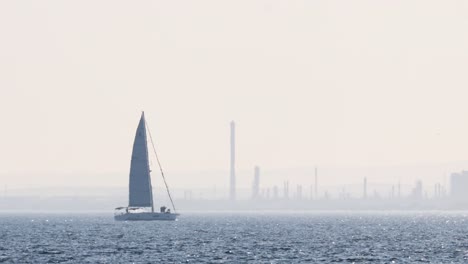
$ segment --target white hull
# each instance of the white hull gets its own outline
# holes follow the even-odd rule
[[[145,212],[142,212],[138,213],[129,213],[119,214],[114,216],[114,219],[118,221],[153,221],[157,220],[164,221],[173,221],[177,219],[178,214],[170,213]]]

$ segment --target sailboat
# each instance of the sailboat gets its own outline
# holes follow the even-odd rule
[[[143,111],[137,128],[133,146],[131,161],[129,180],[129,203],[127,207],[119,207],[115,208],[114,219],[120,221],[153,220],[167,220],[171,221],[176,220],[179,215],[176,212],[174,204],[167,185],[161,165],[158,158],[150,132],[147,128],[144,112]],[[150,139],[163,180],[174,211],[173,213],[165,206],[160,207],[159,212],[155,212],[154,208],[149,159],[148,149],[147,130],[149,135]]]

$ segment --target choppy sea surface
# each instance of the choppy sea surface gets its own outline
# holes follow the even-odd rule
[[[442,263],[468,263],[468,213],[350,213],[267,213],[263,214],[233,213],[183,214],[178,221],[172,222],[155,221],[151,222],[114,222],[113,215],[81,214],[0,214],[0,263],[330,263],[334,262],[353,263],[412,263],[419,262]]]

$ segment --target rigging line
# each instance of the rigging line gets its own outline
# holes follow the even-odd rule
[[[157,162],[159,166],[162,177],[165,184],[166,189],[170,200],[173,208],[174,209],[174,213],[176,213],[176,209],[172,198],[170,193],[168,185],[166,181],[164,173],[159,159],[156,151],[155,147],[150,130],[149,129],[147,125],[147,129],[149,133],[150,139],[154,153],[156,157]]]

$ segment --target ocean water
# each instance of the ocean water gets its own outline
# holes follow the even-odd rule
[[[335,262],[350,263],[414,263],[419,262],[442,263],[468,263],[468,214],[460,213],[345,213],[267,213],[263,214],[231,213],[184,214],[176,222],[115,222],[112,215],[60,214],[0,214],[0,263],[331,263]]]

